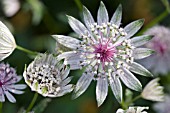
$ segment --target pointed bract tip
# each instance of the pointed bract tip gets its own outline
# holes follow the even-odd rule
[[[122,9],[122,4],[119,4],[118,8]]]
[[[74,91],[71,97],[72,100],[79,98],[78,97],[77,93],[75,92]]]
[[[100,107],[103,103],[103,101],[97,101],[97,107]]]
[[[101,0],[100,5],[104,5],[103,0],[102,2]]]

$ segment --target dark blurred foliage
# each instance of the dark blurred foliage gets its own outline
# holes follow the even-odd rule
[[[69,35],[72,31],[68,24],[67,20],[66,15],[70,15],[75,17],[82,21],[82,13],[76,4],[74,0],[40,0],[42,1],[34,0],[20,0],[21,6],[20,10],[12,17],[6,17],[1,6],[0,13],[0,19],[5,22],[9,23],[11,30],[15,37],[17,44],[29,49],[41,52],[54,52],[55,48],[55,42],[50,35],[55,34],[62,34]],[[110,90],[106,100],[102,106],[98,108],[96,104],[95,90],[95,86],[96,82],[93,82],[85,93],[75,100],[71,100],[71,94],[68,94],[62,97],[52,99],[52,102],[50,102],[44,112],[45,113],[114,113],[120,106]],[[160,14],[165,10],[165,8],[160,0],[103,0],[109,13],[110,18],[111,17],[118,5],[121,4],[123,5],[123,15],[122,26],[124,26],[130,22],[137,19],[144,18],[145,20],[145,26],[149,23]],[[17,104],[12,104],[6,101],[3,107],[3,113],[16,113],[22,107],[27,108],[33,96],[34,92],[31,91],[28,87],[23,95],[14,95],[17,99]],[[25,65],[30,63],[34,59],[32,59],[24,53],[20,51],[15,50],[13,54],[4,61],[10,63],[11,66],[16,67],[18,74],[22,75]],[[97,11],[101,0],[81,0],[81,3],[85,5],[91,12],[96,20]],[[147,106],[152,107],[153,102],[148,101],[140,99],[135,105],[140,106]],[[70,76],[74,76],[72,83],[76,83],[80,75],[80,71],[72,71]],[[144,86],[153,78],[142,77],[137,75],[137,76]],[[163,77],[161,81],[163,85],[170,83],[170,76],[167,80],[167,77]],[[168,26],[170,25],[169,16],[160,23],[161,24]],[[36,104],[45,97],[39,96]],[[152,113],[152,108],[150,108],[149,113]],[[140,94],[137,91],[134,95]],[[25,83],[22,80],[21,83]]]

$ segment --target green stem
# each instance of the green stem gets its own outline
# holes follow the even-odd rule
[[[128,106],[134,102],[135,101],[141,98],[141,95],[139,95],[137,96],[131,100],[132,101],[126,102],[122,101],[121,105],[123,109],[128,109]]]
[[[0,113],[2,113],[2,108],[3,104],[4,103],[0,102]]]
[[[16,49],[17,47],[17,49],[22,51],[28,54],[33,55],[37,55],[38,53],[27,49],[17,45]]]
[[[35,103],[38,97],[38,93],[35,93],[33,98],[29,106],[26,111],[26,113],[27,113],[31,110]]]
[[[157,17],[143,28],[138,34],[139,35],[143,34],[147,29],[155,25],[161,21],[166,17],[167,17],[169,13],[168,12],[166,9],[164,12],[163,12]]]
[[[83,6],[80,0],[74,0],[76,4],[80,11],[82,11],[82,8]]]
[[[134,102],[135,101],[141,98],[141,95],[139,95],[137,96],[131,100],[131,101],[127,103],[128,106]]]

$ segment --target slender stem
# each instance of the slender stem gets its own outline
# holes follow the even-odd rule
[[[76,4],[80,11],[82,11],[82,4],[80,0],[74,0]]]
[[[26,113],[27,113],[31,110],[35,103],[38,97],[38,93],[35,93],[33,98],[29,106],[26,111]]]
[[[127,109],[128,107],[126,103],[125,104],[124,100],[122,100],[121,105],[121,106],[123,109]]]
[[[163,12],[157,17],[143,28],[138,34],[139,35],[143,34],[147,29],[155,25],[161,21],[166,17],[167,17],[169,13],[168,12],[166,9],[164,12]]]
[[[2,108],[3,104],[4,103],[0,102],[0,113],[2,113]]]
[[[128,109],[128,106],[134,102],[135,101],[139,99],[140,97],[141,99],[141,95],[139,95],[137,96],[131,100],[132,101],[126,102],[122,101],[121,105],[123,109]]]
[[[139,95],[137,96],[131,100],[131,101],[127,103],[128,106],[135,101],[141,98],[141,95]]]
[[[17,45],[16,49],[17,47],[17,49],[22,51],[31,55],[37,55],[38,53],[27,49]]]

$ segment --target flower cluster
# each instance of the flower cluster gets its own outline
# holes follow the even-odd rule
[[[71,92],[73,89],[73,85],[71,84],[67,84],[71,81],[71,77],[67,77],[69,73],[70,69],[69,66],[64,65],[61,60],[60,62],[56,57],[51,54],[39,54],[31,64],[29,64],[28,68],[25,70],[23,75],[26,83],[30,86],[33,91],[36,91],[44,96],[53,97],[57,97],[62,96],[67,93]]]
[[[10,94],[12,93],[17,94],[21,94],[25,92],[21,91],[19,91],[26,88],[26,85],[22,84],[15,84],[20,81],[22,77],[17,75],[15,69],[9,66],[9,64],[5,64],[1,63],[0,66],[0,102],[5,102],[5,96],[4,96],[5,94],[7,98],[10,102],[15,103],[16,101],[16,99]]]
[[[73,17],[68,16],[69,23],[72,29],[79,35],[79,39],[74,38],[69,36],[57,35],[53,35],[60,47],[64,46],[72,51],[65,52],[59,55],[59,59],[65,59],[64,63],[70,65],[71,70],[85,68],[84,72],[78,81],[74,90],[73,98],[77,98],[79,96],[87,89],[93,79],[97,81],[96,92],[96,96],[99,107],[103,103],[107,95],[108,91],[108,86],[110,85],[113,92],[117,100],[120,102],[122,101],[122,86],[120,80],[129,88],[138,91],[142,91],[142,86],[140,82],[130,71],[141,75],[148,76],[153,76],[150,72],[142,66],[134,61],[134,59],[141,59],[147,57],[153,53],[152,49],[142,48],[136,48],[148,42],[153,36],[145,35],[139,36],[129,39],[142,27],[144,20],[140,19],[131,23],[124,27],[125,28],[120,27],[122,15],[122,7],[120,4],[119,6],[113,15],[110,21],[109,20],[108,13],[102,1],[101,3],[98,12],[97,18],[97,22],[95,22],[89,10],[85,6],[83,9],[83,14],[85,25],[78,20]]]

